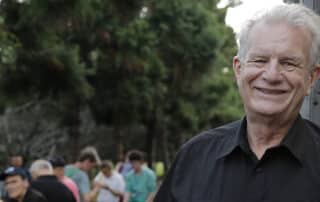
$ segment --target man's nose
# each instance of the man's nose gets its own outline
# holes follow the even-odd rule
[[[266,65],[265,72],[264,70],[263,77],[264,79],[269,81],[270,82],[277,82],[281,80],[282,78],[282,71],[281,64],[277,61],[279,60],[273,59],[275,60],[270,60]]]

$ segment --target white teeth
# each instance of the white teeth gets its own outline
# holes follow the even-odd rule
[[[276,90],[262,89],[257,89],[260,91],[266,94],[281,94],[285,92],[285,91],[280,90]]]

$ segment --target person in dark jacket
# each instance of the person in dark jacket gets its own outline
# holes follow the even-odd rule
[[[26,173],[22,168],[10,167],[9,166],[0,176],[0,180],[4,180],[5,184],[6,197],[2,199],[6,202],[48,202],[44,196],[39,192],[31,188],[30,188],[27,177]]]
[[[48,202],[76,202],[76,200],[73,195],[71,191],[63,184],[59,181],[57,177],[53,174],[53,169],[49,161],[43,160],[35,160],[37,161],[33,162],[30,168],[30,172],[32,176],[33,180],[31,182],[31,187],[39,191],[47,198]]]

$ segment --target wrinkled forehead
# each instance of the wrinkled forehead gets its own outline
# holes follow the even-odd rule
[[[247,42],[248,46],[247,50],[246,55],[250,55],[253,52],[258,53],[258,52],[262,53],[271,54],[276,53],[278,54],[289,55],[293,57],[298,58],[308,57],[310,52],[312,43],[311,38],[311,34],[307,31],[300,27],[291,25],[284,21],[275,21],[277,22],[269,21],[261,21],[252,27],[251,31],[248,34]]]

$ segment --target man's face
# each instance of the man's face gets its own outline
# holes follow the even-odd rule
[[[90,171],[92,169],[96,166],[96,163],[89,160],[86,160],[82,163],[84,163],[84,168],[86,171]]]
[[[23,158],[20,156],[13,156],[12,158],[11,156],[10,163],[11,165],[15,167],[22,167],[23,165]]]
[[[59,178],[63,178],[64,174],[64,167],[55,167],[53,170],[54,175],[58,178],[61,179]]]
[[[19,200],[17,199],[22,199],[24,196],[28,187],[28,182],[20,176],[18,175],[13,175],[15,176],[10,176],[6,177],[5,182],[5,188],[9,196],[9,198]]]
[[[143,162],[138,160],[133,160],[132,162],[131,160],[132,169],[133,167],[134,171],[139,172],[141,169]]]
[[[249,35],[249,47],[244,61],[240,62],[239,58],[235,57],[233,65],[240,93],[243,100],[246,113],[250,115],[276,116],[281,115],[288,118],[293,117],[299,112],[304,96],[308,94],[319,71],[314,71],[310,74],[309,67],[309,55],[311,43],[311,39],[307,32],[299,28],[290,26],[285,23],[269,23],[261,22],[254,26]],[[296,70],[290,71],[283,70],[284,66],[297,66]]]
[[[110,168],[106,167],[101,170],[103,174],[107,177],[110,177],[112,172]]]

